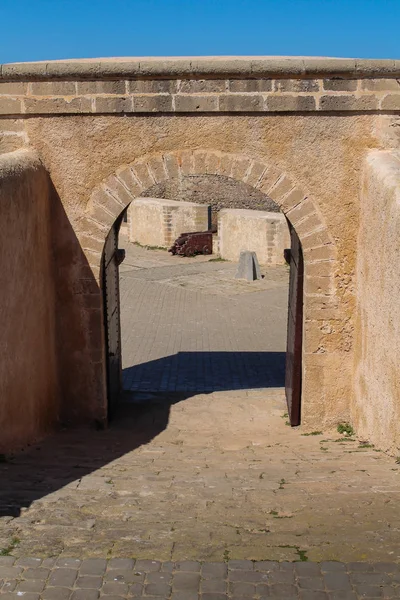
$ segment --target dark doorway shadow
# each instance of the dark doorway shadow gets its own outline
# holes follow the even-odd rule
[[[283,387],[285,382],[285,366],[286,352],[219,352],[208,351],[204,352],[182,352],[123,369],[123,381],[124,389],[133,391],[184,392],[207,393],[219,391],[275,387]]]
[[[189,379],[177,379],[176,388],[182,387],[183,380],[189,382],[186,390],[125,391],[122,395],[112,423],[106,431],[86,428],[61,430],[37,444],[33,444],[24,451],[14,456],[4,457],[0,463],[0,517],[18,517],[23,507],[27,507],[34,501],[56,491],[149,442],[168,427],[171,405],[185,400],[197,393],[243,389],[245,380],[249,388],[283,387],[285,354],[278,352],[249,353],[205,352],[201,353],[182,353],[126,369],[126,375],[135,377],[138,368],[146,368],[155,377],[155,369],[160,367],[172,373],[176,369],[181,370],[181,376],[187,378],[201,372],[205,382],[202,390],[195,390]],[[247,380],[237,379],[235,371],[240,364],[247,374]],[[195,365],[200,365],[203,370],[197,372]]]

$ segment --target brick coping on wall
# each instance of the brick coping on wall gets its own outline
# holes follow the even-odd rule
[[[71,114],[191,113],[376,112],[398,113],[400,108],[400,60],[368,60],[321,58],[221,58],[100,59],[8,64],[0,67],[0,116]]]
[[[198,77],[232,76],[245,77],[296,77],[326,75],[351,78],[366,77],[400,77],[400,60],[388,59],[364,59],[317,57],[282,57],[278,56],[256,57],[233,56],[223,57],[135,57],[79,59],[17,63],[0,64],[0,79],[9,80],[33,79],[37,80],[83,78],[105,79],[126,77],[130,78],[143,77],[175,77],[192,75]]]

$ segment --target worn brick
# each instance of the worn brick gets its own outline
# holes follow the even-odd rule
[[[384,110],[400,110],[400,93],[398,94],[390,94],[384,97],[381,102],[381,109]]]
[[[29,90],[32,95],[43,96],[71,96],[76,95],[76,85],[74,82],[66,81],[52,81],[48,82],[34,82],[30,83],[30,90]]]
[[[77,95],[90,95],[107,94],[124,95],[126,92],[126,87],[125,82],[120,80],[116,81],[101,81],[82,81],[77,83]]]
[[[333,91],[353,91],[357,90],[358,84],[358,80],[344,79],[323,79],[323,86],[324,90]]]
[[[75,98],[69,99],[59,97],[61,98],[26,98],[23,100],[26,114],[74,114],[87,113],[91,112],[91,103],[89,99],[83,98]],[[0,100],[0,111],[2,103]]]
[[[400,91],[400,84],[398,79],[391,79],[382,78],[378,79],[365,79],[361,80],[361,89],[365,90],[378,91],[384,91],[388,90]]]
[[[135,94],[172,94],[176,92],[177,88],[177,80],[133,80],[128,82],[128,88],[130,93]]]
[[[226,85],[225,80],[213,80],[206,79],[202,80],[182,80],[180,86],[179,92],[182,93],[198,94],[207,93],[219,93],[225,91]]]
[[[27,95],[28,84],[24,82],[0,82],[0,95],[9,95],[13,96],[22,95]]]
[[[378,97],[371,95],[358,97],[348,94],[350,95],[340,95],[322,96],[320,99],[319,109],[329,111],[353,111],[376,110],[378,107]]]
[[[283,79],[281,80],[279,79],[274,81],[274,87],[275,91],[286,92],[317,92],[319,89],[319,84],[317,80],[311,79],[289,79],[287,80]]]
[[[177,95],[175,98],[175,112],[199,112],[218,111],[218,96],[199,96],[201,95],[193,96],[181,96]]]
[[[107,97],[99,96],[94,99],[95,105],[95,113],[128,113],[133,112],[132,99],[127,97]]]
[[[272,90],[272,80],[268,79],[247,79],[243,80],[239,79],[234,79],[229,81],[229,89],[231,92],[238,93],[265,92]]]
[[[173,109],[172,104],[172,96],[167,96],[157,95],[150,96],[133,96],[133,104],[134,112],[172,112]]]
[[[272,95],[267,97],[266,104],[268,111],[275,112],[307,111],[311,111],[316,110],[316,101],[313,96],[283,95]]]
[[[0,100],[0,115],[4,114],[5,115],[19,114],[23,112],[22,107],[22,101],[21,99],[2,97]]]
[[[220,95],[219,100],[219,110],[225,112],[241,112],[264,111],[264,101],[263,97],[257,94],[242,95],[236,94],[230,95]]]

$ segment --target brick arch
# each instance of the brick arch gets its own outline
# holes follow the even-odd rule
[[[101,258],[105,239],[112,225],[128,204],[150,187],[168,179],[188,175],[219,175],[232,178],[252,186],[269,196],[280,208],[295,229],[301,241],[305,257],[306,271],[305,293],[318,294],[319,290],[325,295],[334,292],[334,266],[336,251],[334,243],[317,206],[304,190],[285,173],[262,161],[244,155],[207,150],[189,150],[148,155],[128,165],[124,165],[93,189],[85,215],[80,222],[78,236],[95,276],[99,281]],[[320,263],[317,268],[312,266],[314,262]],[[320,284],[324,283],[323,290]]]

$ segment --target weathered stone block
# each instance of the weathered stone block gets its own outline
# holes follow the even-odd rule
[[[272,89],[272,79],[248,79],[244,80],[238,79],[239,80],[234,79],[229,81],[229,89],[231,92],[240,93],[262,92],[271,91]]]
[[[236,112],[259,111],[264,111],[264,101],[262,96],[254,94],[255,95],[239,95],[233,94],[231,95],[221,95],[219,98],[219,110],[226,112]]]
[[[377,97],[371,95],[359,97],[356,97],[350,94],[348,95],[341,95],[321,96],[319,109],[329,111],[345,111],[368,110],[376,110],[378,107],[378,101]]]
[[[29,86],[31,95],[46,96],[76,96],[76,83],[69,81],[51,81],[49,82],[32,82]]]
[[[353,91],[357,90],[358,80],[344,79],[323,79],[323,86],[324,90],[337,91]]]
[[[378,79],[361,79],[361,89],[365,90],[380,91],[391,91],[391,90],[400,92],[400,85],[399,80],[394,78],[393,79],[382,78]]]
[[[172,104],[172,96],[164,95],[156,95],[152,96],[133,96],[133,104],[134,112],[172,112],[173,109]]]
[[[128,87],[129,93],[134,94],[171,94],[176,93],[177,89],[177,80],[133,80],[128,82]]]
[[[98,81],[83,81],[77,82],[77,95],[88,95],[109,94],[124,95],[126,92],[126,86],[125,81],[121,80],[115,81]]]
[[[264,211],[260,211],[241,209],[222,209],[219,214],[218,229],[221,257],[227,260],[238,261],[240,251],[251,251],[256,253],[260,264],[276,265],[284,263],[283,251],[290,246],[289,230],[284,215],[280,213],[271,213]]]
[[[9,95],[13,96],[22,95],[26,95],[28,87],[28,83],[22,82],[14,82],[0,82],[0,95]]]
[[[182,80],[180,86],[179,91],[182,93],[198,94],[207,93],[219,93],[225,91],[226,87],[226,80],[212,80],[204,79],[202,80]]]
[[[390,94],[386,96],[382,99],[381,105],[381,109],[384,110],[400,110],[400,93],[398,94]]]
[[[274,85],[274,90],[282,92],[317,92],[319,89],[319,84],[317,80],[311,79],[284,79],[280,80],[275,80]]]
[[[91,112],[91,103],[90,99],[84,98],[75,98],[71,99],[61,98],[25,98],[24,100],[25,112],[29,114],[75,114]],[[2,102],[0,100],[0,111]]]
[[[218,111],[218,96],[181,96],[177,95],[174,97],[175,103],[175,112],[201,112]]]
[[[209,207],[205,205],[154,198],[138,198],[131,203],[128,211],[130,218],[130,226],[129,239],[142,245],[155,246],[169,248],[182,232],[198,231],[207,231],[209,227]]]
[[[96,97],[94,103],[95,101],[95,113],[126,113],[133,112],[132,102],[132,98],[122,97]]]
[[[3,97],[0,100],[0,114],[8,115],[19,114],[22,112],[22,102],[20,99]]]
[[[289,96],[275,96],[271,95],[266,99],[268,111],[278,112],[282,112],[286,111],[290,112],[295,111],[311,111],[316,110],[316,102],[314,96],[295,96],[297,95]]]

